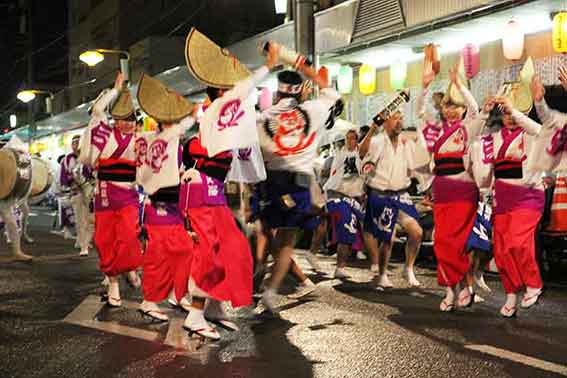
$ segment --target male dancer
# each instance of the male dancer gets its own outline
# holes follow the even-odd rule
[[[400,111],[392,113],[384,123],[384,132],[373,138],[378,126],[374,121],[370,130],[363,141],[360,148],[360,156],[364,158],[364,170],[369,173],[367,177],[367,187],[368,197],[364,229],[364,238],[374,264],[378,263],[378,279],[377,284],[379,288],[389,288],[393,286],[388,277],[387,271],[396,230],[396,223],[405,229],[408,237],[405,252],[407,261],[403,272],[412,288],[421,285],[415,276],[414,265],[420,247],[423,231],[417,220],[418,213],[409,196],[408,189],[411,184],[410,176],[414,168],[414,158],[415,144],[407,138],[400,135],[402,130],[403,117]],[[378,239],[382,243],[378,250]]]
[[[81,139],[79,135],[75,135],[72,139],[72,152],[65,156],[61,163],[60,176],[60,183],[61,187],[70,189],[72,193],[71,204],[73,209],[77,239],[76,247],[80,247],[80,256],[88,256],[88,250],[92,237],[92,231],[90,225],[90,207],[88,202],[75,179],[74,172],[77,166],[80,151],[79,147]],[[84,165],[81,174],[88,179],[92,177],[90,169]],[[64,235],[69,231],[64,227]]]
[[[116,78],[114,88],[101,94],[92,107],[91,120],[83,136],[80,157],[82,163],[94,168],[98,172],[97,177],[95,200],[95,244],[99,253],[101,271],[108,277],[109,284],[107,289],[108,305],[112,307],[121,307],[121,301],[118,278],[122,274],[126,274],[130,284],[136,288],[142,285],[135,270],[142,264],[141,244],[138,239],[139,225],[138,219],[139,199],[135,188],[136,172],[136,157],[134,149],[134,130],[136,123],[135,111],[131,101],[130,92],[124,87],[124,77],[120,72]],[[111,127],[106,115],[106,108],[111,107],[110,113],[115,122],[115,126]]]
[[[306,220],[313,215],[310,191],[310,185],[313,173],[313,162],[316,156],[316,141],[318,133],[322,132],[331,110],[339,98],[338,93],[332,89],[326,81],[319,78],[316,71],[310,67],[302,65],[297,69],[321,88],[319,99],[300,103],[303,81],[299,73],[292,71],[281,72],[278,76],[278,99],[276,104],[262,113],[258,120],[258,131],[267,169],[267,179],[266,183],[268,202],[260,213],[270,227],[276,230],[273,252],[276,260],[271,279],[262,297],[262,302],[271,312],[275,312],[275,298],[277,291],[289,269],[292,258],[297,229],[303,226]]]
[[[361,200],[363,194],[364,180],[361,174],[362,162],[357,141],[358,137],[356,130],[349,130],[346,134],[346,146],[336,151],[331,169],[330,176],[324,187],[328,199],[327,206],[331,218],[332,234],[332,242],[337,244],[337,266],[334,274],[334,278],[344,279],[349,277],[345,270],[348,258],[352,251],[352,246],[356,241],[363,215]]]

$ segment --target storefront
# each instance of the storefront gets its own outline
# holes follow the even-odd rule
[[[448,69],[458,64],[463,55],[463,48],[468,44],[478,49],[480,65],[477,72],[473,72],[468,82],[471,91],[480,104],[487,95],[495,95],[503,83],[519,80],[519,74],[527,59],[532,57],[536,74],[541,76],[544,84],[558,84],[557,74],[559,65],[567,64],[567,57],[554,51],[552,44],[552,13],[562,9],[562,2],[542,0],[510,8],[477,18],[405,38],[401,37],[383,44],[370,40],[364,42],[372,47],[351,46],[321,56],[321,62],[328,67],[335,84],[341,92],[346,103],[345,118],[358,126],[368,124],[373,116],[392,98],[396,89],[409,88],[411,96],[409,104],[404,107],[405,127],[416,125],[416,96],[421,89],[424,46],[429,43],[437,45],[441,55],[441,69],[438,77],[431,86],[430,93],[446,91],[448,84]],[[521,57],[515,60],[505,59],[502,38],[510,38],[516,35],[516,40],[511,42],[517,45],[523,41],[523,49],[519,46]],[[507,25],[513,20],[515,25]]]

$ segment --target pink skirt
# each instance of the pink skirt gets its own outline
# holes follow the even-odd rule
[[[199,237],[194,250],[192,271],[191,275],[199,287],[213,298],[220,301],[230,301],[233,307],[240,307],[252,304],[252,287],[253,263],[251,250],[247,239],[237,226],[229,208],[225,206],[204,206],[189,209],[189,218],[193,229]]]

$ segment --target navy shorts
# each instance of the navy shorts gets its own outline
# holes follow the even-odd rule
[[[380,195],[371,192],[368,196],[367,206],[364,223],[364,230],[370,233],[378,240],[386,242],[390,242],[393,236],[398,217],[400,211],[402,211],[411,217],[417,220],[419,217],[416,209],[411,200],[407,194],[394,196]]]
[[[357,239],[357,234],[360,227],[360,223],[363,218],[363,209],[359,202],[353,199],[347,197],[330,199],[327,203],[327,209],[331,219],[332,236],[331,241],[332,244],[343,244],[352,245],[356,243]]]

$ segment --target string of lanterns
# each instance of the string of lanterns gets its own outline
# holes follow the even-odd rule
[[[503,27],[502,48],[504,58],[510,61],[517,61],[521,59],[524,53],[525,35],[520,24],[515,20],[511,20]],[[561,11],[553,16],[552,42],[554,50],[559,53],[567,53],[567,11]],[[480,69],[480,47],[473,43],[466,43],[460,53],[464,66],[464,74],[469,81],[478,74]],[[372,95],[377,89],[377,71],[375,67],[366,63],[359,66],[358,79],[359,92],[363,95]],[[333,69],[329,65],[329,78],[337,76],[337,89],[342,94],[349,94],[353,91],[354,73],[353,68],[348,65],[342,65]],[[400,90],[405,89],[408,72],[408,66],[405,61],[397,60],[389,66],[389,81],[391,89]]]

